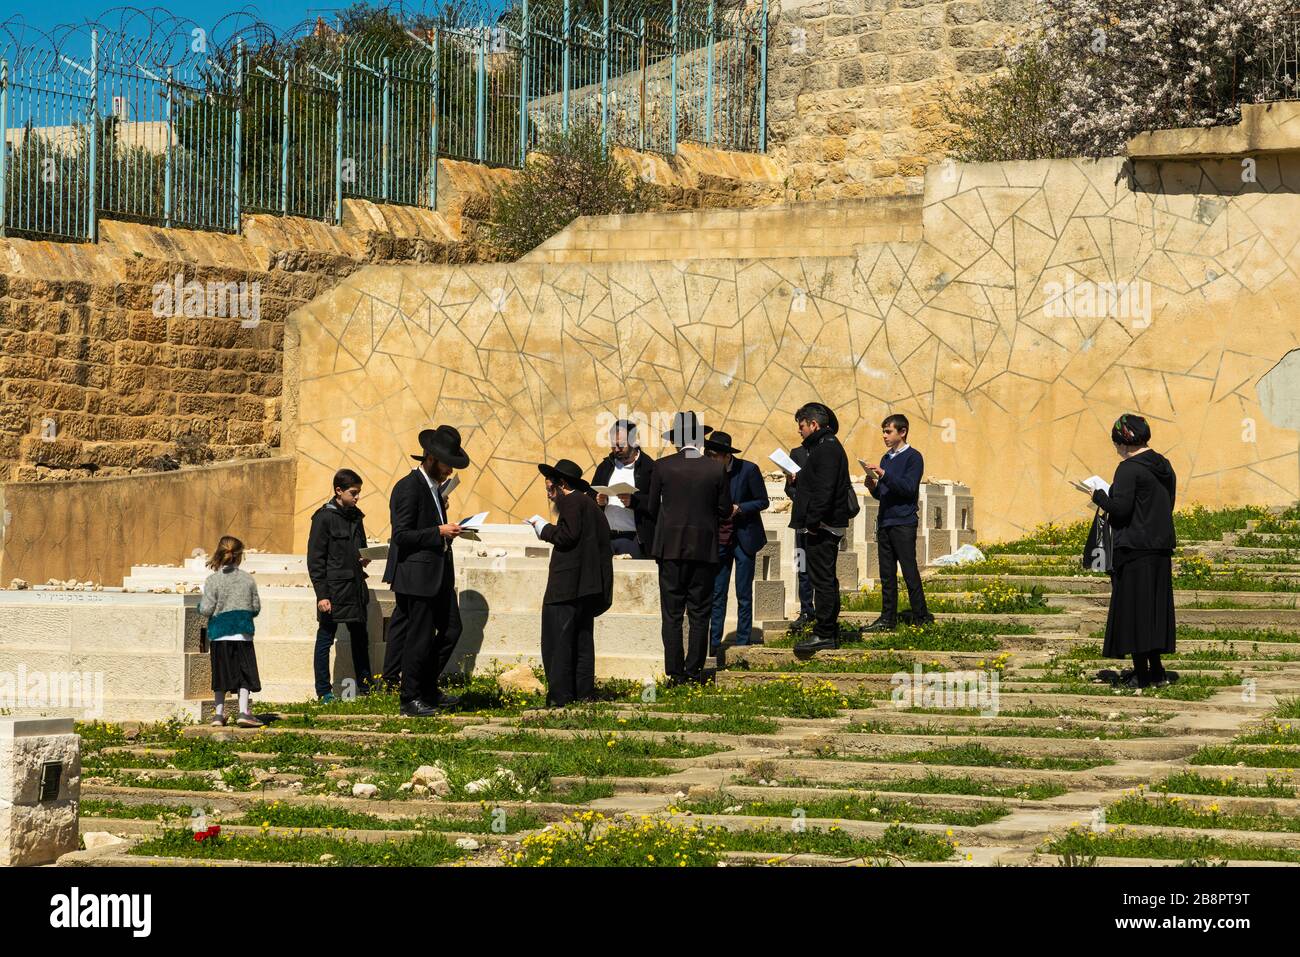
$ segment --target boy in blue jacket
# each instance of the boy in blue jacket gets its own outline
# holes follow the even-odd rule
[[[878,467],[868,467],[865,477],[867,489],[880,503],[877,518],[877,538],[882,596],[881,615],[865,630],[878,632],[895,630],[897,621],[897,577],[895,565],[899,565],[908,590],[914,624],[926,624],[935,621],[927,608],[916,558],[919,489],[924,469],[923,456],[906,442],[910,424],[903,414],[891,414],[882,421],[882,436],[886,449]]]

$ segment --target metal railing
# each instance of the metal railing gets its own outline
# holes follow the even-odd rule
[[[436,205],[439,157],[517,168],[546,135],[586,121],[599,125],[605,144],[672,153],[679,142],[694,141],[733,150],[765,150],[767,0],[520,0],[503,11],[470,6],[475,0],[447,0],[448,5],[418,16],[388,14],[387,29],[339,30],[316,20],[282,36],[237,14],[213,31],[157,11],[128,11],[119,24],[90,23],[38,35],[14,19],[0,25],[0,234],[94,240],[99,217],[236,232],[246,211],[340,221],[346,196],[427,207]]]

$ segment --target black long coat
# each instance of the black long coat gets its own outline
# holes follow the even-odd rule
[[[732,506],[728,478],[720,461],[702,455],[696,456],[680,451],[656,461],[651,483],[647,507],[656,524],[652,556],[658,559],[718,562],[718,526],[720,520],[731,516]]]
[[[443,581],[445,565],[452,563],[452,551],[448,541],[439,533],[438,526],[447,521],[435,503],[433,490],[417,468],[396,483],[390,496],[390,547],[383,581],[389,584],[394,592],[429,598],[436,597]]]
[[[357,508],[341,508],[331,499],[312,515],[307,550],[307,569],[318,601],[328,599],[331,603],[331,616],[335,622],[365,622],[368,602],[367,575],[360,563],[360,550],[367,545],[364,527],[364,514]]]
[[[612,604],[613,587],[612,552],[609,527],[602,509],[588,496],[579,492],[570,492],[559,497],[556,503],[557,518],[540,529],[539,537],[553,545],[544,603],[566,602],[589,596],[601,596],[601,614]]]

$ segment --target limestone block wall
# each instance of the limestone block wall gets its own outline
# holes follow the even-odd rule
[[[779,0],[770,35],[768,92],[769,151],[788,171],[788,196],[792,200],[920,193],[925,166],[942,157],[947,132],[939,106],[940,93],[998,68],[998,43],[1027,26],[1031,0]]]
[[[102,585],[119,585],[133,564],[180,562],[198,548],[211,553],[222,534],[235,534],[251,549],[293,551],[291,539],[295,464],[289,457],[278,458],[119,477],[71,480],[59,482],[23,482],[0,485],[0,516],[4,533],[0,541],[0,588],[19,578],[38,585],[51,578],[89,580]]]
[[[456,509],[492,511],[491,522],[518,521],[543,508],[543,485],[534,463],[567,455],[589,470],[605,453],[607,426],[619,414],[642,418],[645,447],[658,457],[657,434],[677,408],[694,408],[756,460],[797,440],[792,412],[814,396],[836,408],[850,457],[880,455],[879,421],[889,411],[907,413],[930,476],[959,479],[980,503],[979,534],[989,540],[1015,536],[1041,522],[1086,516],[1085,500],[1065,479],[1115,469],[1108,427],[1119,412],[1136,410],[1153,420],[1155,448],[1170,456],[1179,475],[1179,504],[1292,503],[1300,490],[1300,446],[1284,402],[1261,403],[1261,382],[1282,393],[1300,342],[1300,284],[1297,280],[1300,156],[1293,152],[1259,158],[1256,182],[1242,183],[1240,159],[1155,162],[1053,161],[962,166],[950,181],[933,172],[926,180],[920,240],[862,245],[852,257],[447,267],[367,267],[292,316],[286,341],[300,372],[300,402],[285,415],[299,468],[294,540],[305,539],[307,520],[339,465],[357,468],[381,502],[367,506],[371,534],[386,533],[385,493],[408,468],[418,430],[443,421],[460,427],[473,465],[463,474]]]

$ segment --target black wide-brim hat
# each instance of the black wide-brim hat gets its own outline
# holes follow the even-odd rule
[[[689,445],[702,441],[704,436],[710,432],[711,428],[701,426],[701,422],[694,411],[678,412],[674,415],[672,427],[661,435],[663,439],[680,448]]]
[[[739,454],[742,450],[731,445],[731,437],[728,432],[714,430],[706,427],[706,433],[711,433],[711,437],[704,439],[704,448],[709,451],[730,454]]]
[[[582,470],[573,460],[559,459],[554,466],[541,463],[537,466],[540,474],[554,482],[562,482],[579,491],[587,491],[591,485],[582,476]]]
[[[461,438],[457,429],[448,425],[441,425],[434,429],[423,430],[419,433],[418,440],[423,450],[423,454],[410,456],[415,460],[422,461],[426,455],[430,455],[439,461],[454,469],[465,469],[470,463],[470,459],[461,446]]]

